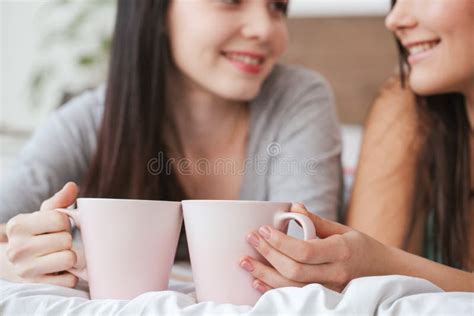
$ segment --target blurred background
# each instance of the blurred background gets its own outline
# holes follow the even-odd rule
[[[52,0],[48,1],[18,0],[0,0],[0,172],[10,166],[19,150],[34,130],[44,120],[48,113],[69,98],[86,89],[94,87],[105,80],[115,12],[116,0]],[[384,16],[388,13],[390,0],[290,0],[290,47],[284,58],[285,62],[302,65],[320,72],[329,80],[335,92],[339,118],[343,124],[344,154],[343,158],[346,173],[352,173],[357,157],[360,140],[361,128],[371,103],[381,83],[393,72],[397,65],[397,56],[393,36],[384,28]]]

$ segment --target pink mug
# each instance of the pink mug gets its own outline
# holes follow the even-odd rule
[[[181,204],[177,202],[137,200],[78,198],[76,210],[62,209],[57,210],[70,216],[81,231],[87,268],[73,269],[69,271],[79,277],[89,281],[90,295],[92,299],[131,299],[143,293],[150,291],[158,291],[167,289],[182,222]]]
[[[292,203],[253,201],[196,200],[195,200],[182,201],[184,220],[197,299],[199,302],[212,301],[223,304],[228,303],[239,305],[254,305],[262,294],[252,287],[253,277],[239,266],[239,262],[242,256],[249,255],[260,260],[264,259],[246,242],[246,235],[264,225],[272,225],[277,229],[286,233],[289,220],[295,220],[302,226],[304,233],[304,239],[311,239],[316,237],[315,228],[311,220],[305,215],[289,212]]]

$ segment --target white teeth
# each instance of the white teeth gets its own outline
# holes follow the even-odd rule
[[[258,58],[256,58],[244,55],[234,54],[226,54],[226,55],[229,59],[241,62],[246,64],[253,65],[258,65],[262,64],[262,59]]]
[[[431,49],[437,45],[438,45],[438,42],[431,42],[429,43],[422,43],[412,47],[408,48],[410,54],[412,55],[420,53]]]

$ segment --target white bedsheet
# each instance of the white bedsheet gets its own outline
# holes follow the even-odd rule
[[[247,306],[221,305],[210,302],[196,304],[192,283],[171,280],[169,291],[146,293],[130,301],[120,300],[89,300],[87,291],[40,284],[21,284],[8,282],[0,279],[0,315],[112,315],[231,315],[235,314],[258,315],[386,315],[474,315],[474,293],[444,292],[430,282],[416,278],[397,276],[385,276],[383,277],[369,277],[353,280],[342,293],[335,292],[316,284],[309,285],[303,288],[285,288],[269,291],[260,299],[254,307]]]

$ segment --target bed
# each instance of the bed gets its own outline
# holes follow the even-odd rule
[[[191,269],[181,266],[174,266],[171,280],[167,291],[145,293],[132,300],[90,300],[87,289],[83,284],[74,289],[42,284],[26,284],[12,283],[0,279],[0,315],[8,316],[35,315],[238,315],[393,315],[474,315],[474,293],[452,292],[445,292],[426,280],[402,276],[386,276],[358,278],[349,283],[342,293],[335,292],[317,284],[308,285],[302,288],[284,288],[272,290],[263,295],[255,306],[239,306],[227,304],[218,304],[211,302],[196,302],[193,284],[189,279]]]
[[[80,283],[76,289],[70,289],[42,284],[26,284],[12,283],[0,279],[0,316],[41,315],[214,315],[376,315],[464,315],[474,316],[474,293],[445,292],[426,280],[402,276],[384,276],[359,278],[350,282],[342,293],[337,293],[318,284],[313,284],[300,288],[283,288],[270,291],[263,295],[255,306],[238,306],[227,304],[221,305],[211,302],[197,302],[195,297],[191,269],[188,264],[177,264],[173,267],[168,291],[146,293],[132,300],[90,300],[86,284]],[[344,126],[342,132],[344,150],[343,154],[344,180],[346,187],[346,200],[350,191],[360,146],[362,131],[359,126]]]

